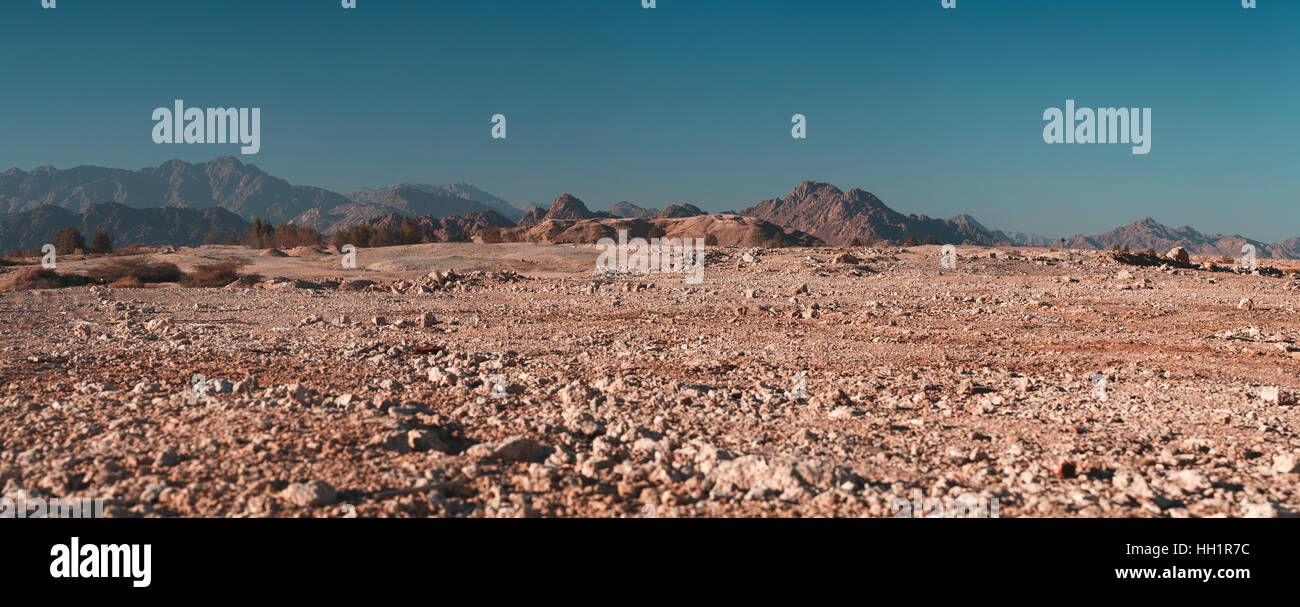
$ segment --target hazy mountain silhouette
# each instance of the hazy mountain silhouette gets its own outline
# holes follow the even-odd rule
[[[89,240],[94,230],[100,228],[107,230],[116,248],[137,244],[195,246],[203,244],[205,237],[212,234],[224,239],[227,234],[243,235],[252,227],[250,223],[221,207],[198,210],[175,207],[135,208],[111,202],[91,205],[85,211],[75,212],[54,206],[47,206],[0,217],[0,252],[6,253],[15,249],[38,249],[41,245],[51,242],[54,232],[65,227],[76,227]]]

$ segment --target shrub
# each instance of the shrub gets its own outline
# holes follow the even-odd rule
[[[493,227],[482,230],[480,234],[483,243],[489,244],[493,244],[509,242],[516,242],[517,240],[512,232],[509,233],[501,228],[496,227]]]
[[[168,262],[153,262],[146,258],[133,257],[131,258],[117,258],[90,271],[87,276],[93,280],[103,283],[113,283],[128,277],[145,284],[150,283],[178,282],[182,280],[183,274],[176,265]]]
[[[105,254],[112,252],[113,248],[111,239],[106,230],[102,228],[94,229],[90,251],[94,253]]]
[[[53,243],[56,249],[57,255],[65,255],[72,254],[78,250],[85,251],[87,248],[82,234],[75,227],[65,227],[55,232],[53,239]]]
[[[913,247],[919,245],[918,239],[914,236],[907,236],[903,243],[903,247]]]
[[[141,288],[145,285],[140,280],[132,276],[126,276],[110,283],[108,286],[112,288]]]
[[[29,266],[17,270],[0,278],[0,291],[61,288],[67,286],[76,286],[85,284],[85,278],[75,275],[61,275],[53,270],[47,269],[37,266]]]
[[[241,277],[237,271],[241,263],[234,261],[223,261],[218,263],[197,265],[192,272],[183,275],[180,282],[183,286],[193,288],[206,288],[223,287],[235,281]]]

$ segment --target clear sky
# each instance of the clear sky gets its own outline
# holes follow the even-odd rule
[[[621,200],[654,207],[689,201],[709,210],[737,209],[787,193],[804,178],[869,190],[898,211],[944,217],[967,211],[989,226],[1060,236],[1103,231],[1148,215],[1162,222],[1274,241],[1300,234],[1300,0],[1258,0],[1258,9],[1242,9],[1240,0],[958,0],[956,9],[942,9],[939,0],[662,0],[645,10],[639,0],[361,0],[349,11],[336,0],[57,0],[57,9],[42,9],[40,0],[5,0],[0,6],[0,50],[4,88],[0,104],[0,168],[93,165],[140,169],[176,157],[195,162],[239,152],[235,145],[155,145],[151,111],[180,99],[200,107],[262,107],[262,152],[240,158],[292,182],[346,191],[405,180],[438,183],[464,180],[521,205],[570,192],[599,210]],[[1047,145],[1042,138],[1044,109],[1063,106],[1068,97],[1082,106],[1152,107],[1151,153],[1134,156],[1126,145]],[[808,116],[808,140],[792,140],[790,119],[795,112]],[[506,114],[508,139],[492,141],[490,117]]]

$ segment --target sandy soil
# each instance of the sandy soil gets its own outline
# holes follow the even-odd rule
[[[204,247],[157,255],[182,267],[242,256],[267,281],[251,289],[77,288],[0,294],[0,486],[6,496],[104,497],[112,516],[863,516],[994,514],[1001,516],[1291,516],[1300,509],[1300,409],[1290,395],[1300,392],[1297,280],[1223,272],[1120,266],[1103,253],[961,247],[956,270],[941,269],[938,249],[712,249],[702,285],[685,284],[680,275],[604,276],[593,271],[597,250],[590,246],[437,244],[362,250],[355,270],[341,270],[338,257],[269,257],[238,247]],[[377,281],[363,292],[334,289],[330,278]],[[60,262],[59,272],[85,270],[97,260]],[[199,396],[190,382],[203,375]]]

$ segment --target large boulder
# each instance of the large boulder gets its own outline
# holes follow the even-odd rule
[[[1166,256],[1181,264],[1186,264],[1190,263],[1190,259],[1189,254],[1185,248],[1181,247],[1173,247]]]

